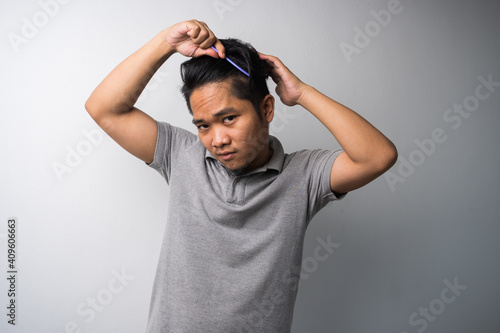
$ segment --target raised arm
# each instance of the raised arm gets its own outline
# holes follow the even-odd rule
[[[114,140],[122,147],[135,156],[149,164],[153,161],[157,136],[157,128],[156,121],[148,115],[135,107],[134,105],[149,81],[162,64],[174,53],[178,52],[186,56],[195,57],[203,55],[208,55],[218,58],[217,52],[209,48],[214,44],[223,58],[225,49],[205,23],[193,20],[176,24],[162,31],[149,42],[118,65],[98,86],[93,92],[85,104],[85,108],[98,125]]]
[[[337,158],[332,168],[330,180],[331,190],[337,193],[345,193],[364,186],[385,172],[397,161],[397,151],[392,142],[366,120],[357,113],[324,95],[312,87],[304,83],[293,74],[278,58],[268,55],[261,54],[261,58],[269,61],[273,69],[271,74],[273,81],[277,84],[276,91],[283,103],[289,106],[300,105],[314,115],[333,135],[344,151]]]

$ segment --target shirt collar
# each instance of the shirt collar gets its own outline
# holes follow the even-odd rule
[[[269,148],[273,150],[273,153],[270,160],[267,163],[260,167],[252,170],[247,173],[244,173],[244,175],[247,175],[260,172],[264,172],[270,169],[278,171],[278,173],[281,173],[285,157],[283,147],[280,141],[275,137],[269,134]],[[210,152],[209,150],[205,149],[205,160],[211,159],[215,161],[220,166],[224,167]]]

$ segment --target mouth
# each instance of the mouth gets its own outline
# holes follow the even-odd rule
[[[217,154],[222,160],[226,161],[230,160],[234,157],[236,153],[234,152],[224,152]]]

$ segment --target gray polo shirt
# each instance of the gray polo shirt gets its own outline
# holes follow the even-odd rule
[[[289,332],[300,274],[304,235],[308,224],[314,215],[330,201],[344,197],[335,195],[330,188],[330,174],[333,163],[340,151],[317,150],[303,150],[286,155],[278,138],[270,136],[270,147],[273,151],[272,157],[266,165],[245,174],[236,174],[227,169],[206,150],[195,134],[166,123],[158,122],[158,135],[154,160],[150,165],[164,177],[170,188],[167,223],[152,294],[147,333],[188,332],[220,333],[225,332]]]

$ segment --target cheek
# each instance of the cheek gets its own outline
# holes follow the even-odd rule
[[[241,157],[246,161],[249,162],[258,156],[264,149],[267,142],[267,136],[263,135],[262,133],[258,131],[250,132],[245,133],[245,135],[240,137],[240,141],[238,143],[242,153]]]
[[[266,144],[268,141],[268,131],[264,128],[260,126],[256,126],[249,131],[245,133],[245,137],[244,139],[246,143],[248,146],[256,148]]]
[[[211,141],[208,136],[209,135],[200,135],[199,133],[198,137],[200,141],[207,150],[210,150],[212,148],[211,145]]]
[[[232,137],[233,142],[237,144],[240,148],[241,149],[249,149],[253,148],[257,145],[256,143],[257,141],[255,137],[252,132],[240,132],[242,131],[235,133]]]

